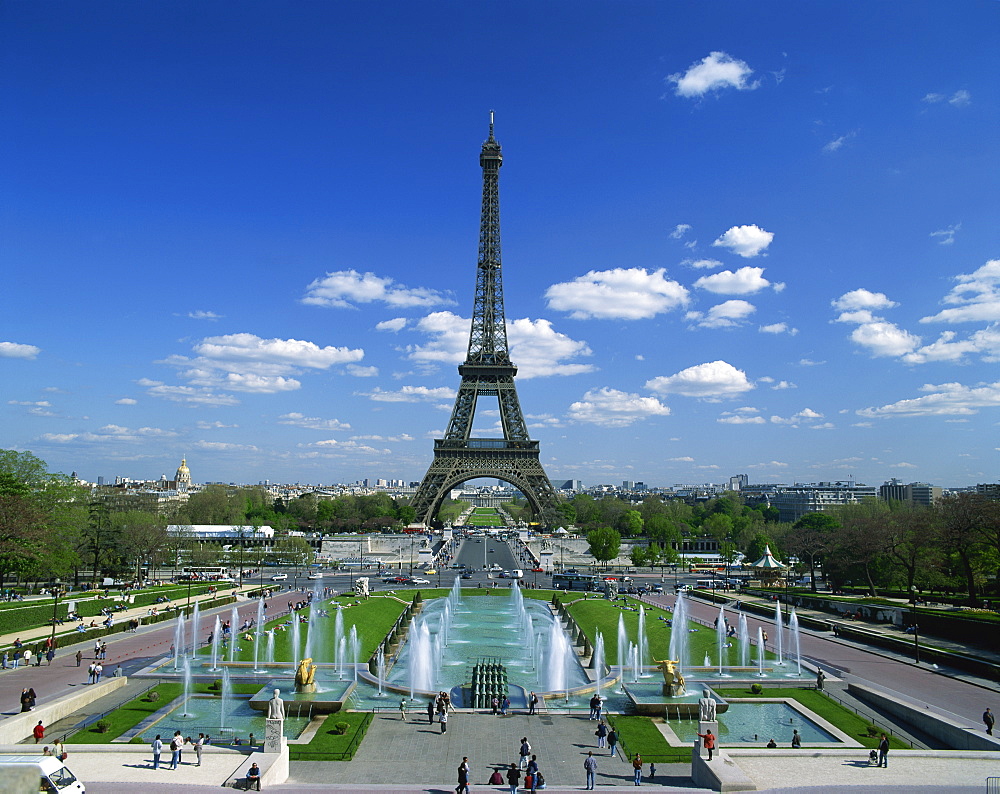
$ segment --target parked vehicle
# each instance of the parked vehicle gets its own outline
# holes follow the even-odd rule
[[[284,581],[288,579],[288,575],[283,573],[279,573],[271,576],[270,579],[272,581]]]
[[[11,783],[17,769],[28,767],[36,775],[32,790],[44,792],[48,794],[85,794],[85,787],[62,760],[54,756],[0,754],[0,780],[7,784]],[[8,789],[4,786],[3,790],[21,790],[26,791],[30,789]]]

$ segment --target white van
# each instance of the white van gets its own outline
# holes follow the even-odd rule
[[[284,581],[288,579],[288,575],[283,573],[279,573],[272,576],[270,578],[271,581]]]
[[[515,579],[522,579],[524,575],[523,570],[519,569],[514,569],[510,571],[510,578]]]
[[[26,769],[36,782],[38,791],[50,794],[85,794],[85,787],[62,761],[54,756],[30,755],[0,755],[0,779],[3,779],[5,784],[10,784],[17,780],[18,773]],[[14,788],[9,790],[29,790],[29,789]]]

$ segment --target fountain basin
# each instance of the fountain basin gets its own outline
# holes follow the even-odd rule
[[[287,679],[276,679],[271,681],[249,700],[249,706],[258,711],[266,711],[274,689],[281,689],[281,698],[285,703],[286,715],[311,708],[311,714],[328,714],[342,710],[356,687],[354,680],[330,680],[324,679],[317,682],[315,692],[296,692],[292,690]]]
[[[672,696],[667,693],[667,686],[662,681],[627,683],[624,686],[625,693],[636,713],[645,716],[670,716],[675,715],[679,717],[696,718],[699,712],[698,700],[702,697],[702,689],[709,689],[711,696],[716,702],[717,715],[727,711],[729,703],[700,681],[689,681],[686,695]]]

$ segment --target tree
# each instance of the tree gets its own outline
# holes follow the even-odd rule
[[[586,536],[589,546],[589,553],[599,562],[605,563],[618,557],[621,544],[621,536],[617,531],[609,527],[601,527],[588,532]]]
[[[622,515],[618,524],[619,531],[623,535],[631,537],[636,537],[642,534],[644,523],[641,514],[638,510],[627,510]]]
[[[891,561],[903,570],[905,578],[905,588],[908,593],[914,592],[918,573],[930,567],[939,553],[941,534],[941,515],[939,511],[927,507],[905,503],[889,503],[892,510],[885,528],[885,550]]]
[[[999,504],[978,494],[964,493],[942,499],[939,505],[942,517],[941,535],[943,548],[959,560],[964,575],[969,602],[974,605],[978,603],[979,578],[985,573],[986,565],[990,565],[984,553],[988,548],[985,542],[992,530],[1000,533],[1000,529],[992,529],[1000,518],[998,514]],[[991,567],[995,573],[997,561],[994,557]]]
[[[649,561],[651,555],[650,555],[648,547],[643,546],[638,544],[634,544],[631,549],[629,555],[631,561],[634,566],[638,568],[647,565],[652,565]]]
[[[789,553],[807,562],[810,578],[810,588],[814,593],[817,589],[816,574],[817,561],[821,559],[835,540],[835,531],[841,526],[835,517],[823,512],[813,512],[805,515],[793,525],[793,531],[786,536],[786,547]]]

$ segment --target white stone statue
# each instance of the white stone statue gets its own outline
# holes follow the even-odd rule
[[[699,720],[702,722],[716,722],[716,703],[714,699],[710,697],[710,691],[704,688],[703,693],[703,697],[699,699]]]
[[[355,581],[354,588],[354,592],[358,597],[366,599],[370,597],[369,578],[367,577],[360,577]]]
[[[268,714],[267,719],[274,719],[283,720],[285,717],[283,703],[280,697],[280,689],[275,689],[272,699],[268,703]]]

